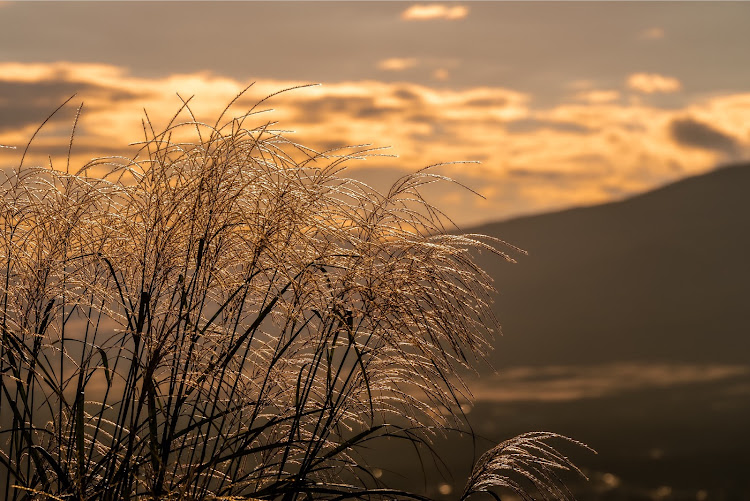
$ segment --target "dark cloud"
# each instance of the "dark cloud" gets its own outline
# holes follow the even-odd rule
[[[105,96],[108,102],[119,101],[138,98],[142,94],[110,89],[105,87],[78,82],[52,81],[28,82],[0,81],[0,131],[18,129],[30,124],[41,124],[49,115],[72,95],[77,94],[70,109],[56,115],[55,120],[71,120],[76,106],[91,96]]]
[[[299,111],[296,120],[305,123],[317,123],[328,119],[331,114],[339,114],[343,113],[350,116],[357,115],[362,112],[364,116],[373,116],[373,110],[377,109],[373,98],[353,96],[351,97],[327,96],[308,101],[303,101],[298,104]]]
[[[558,171],[541,169],[513,168],[508,170],[508,175],[517,178],[528,179],[530,178],[541,179],[549,181],[557,181],[562,180],[568,177],[567,173]]]
[[[342,114],[348,117],[363,119],[380,119],[386,116],[396,114],[406,109],[390,106],[377,106],[374,98],[355,96],[348,97],[332,96],[327,96],[308,101],[302,101],[297,105],[298,109],[296,120],[305,123],[320,123],[326,121],[332,114]]]
[[[70,83],[42,82],[38,83],[0,82],[0,131],[18,129],[31,123],[40,124],[61,104],[80,89],[78,85]]]
[[[381,107],[369,106],[360,108],[355,111],[355,116],[358,118],[363,118],[367,119],[374,118],[381,118],[386,115],[398,113],[399,111],[403,111],[398,108],[388,107]]]
[[[543,129],[564,132],[578,133],[582,134],[590,131],[590,129],[580,124],[573,122],[559,122],[542,120],[528,119],[522,119],[508,123],[506,127],[507,131],[511,133],[524,133],[531,132]]]
[[[569,181],[593,180],[601,178],[602,174],[608,170],[608,159],[601,155],[592,153],[588,154],[571,155],[566,158],[570,163],[581,167],[577,170],[572,171],[566,170],[557,170],[549,167],[527,168],[522,167],[510,168],[507,172],[509,176],[519,179],[534,179],[557,183],[558,185]]]
[[[120,157],[132,157],[138,149],[128,145],[124,142],[120,145],[92,144],[74,140],[71,152],[72,160],[69,167],[71,172],[75,172],[84,166],[87,161],[95,158],[118,157],[114,162],[121,163]],[[38,145],[32,141],[23,164],[27,167],[36,166],[42,166],[46,167],[51,163],[55,168],[62,169],[66,168],[68,153],[68,145]],[[23,152],[26,147],[26,143],[13,145],[16,149],[0,149],[0,169],[6,172],[10,169],[18,167]]]
[[[674,141],[681,145],[708,150],[716,151],[731,155],[735,154],[738,149],[738,144],[735,138],[724,133],[714,128],[709,125],[691,118],[674,119],[669,126],[671,136]]]
[[[502,97],[498,97],[494,98],[483,98],[471,99],[465,104],[470,107],[474,107],[486,109],[487,108],[493,108],[504,107],[508,105],[510,101],[506,98]]]
[[[397,88],[393,93],[394,96],[402,100],[408,101],[412,103],[417,103],[423,101],[420,95],[412,91],[405,88]]]
[[[430,114],[428,110],[423,110],[416,113],[410,113],[406,116],[406,120],[413,123],[422,124],[434,124],[436,121],[436,117]]]

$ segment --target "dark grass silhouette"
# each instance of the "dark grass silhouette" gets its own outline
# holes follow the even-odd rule
[[[256,107],[236,118],[225,119],[232,102],[214,124],[198,123],[187,101],[169,124],[158,132],[147,118],[139,153],[133,158],[97,158],[78,169],[26,166],[23,159],[1,184],[0,231],[0,469],[5,499],[74,499],[79,500],[251,498],[264,499],[425,499],[419,495],[387,488],[370,471],[358,452],[389,436],[425,448],[445,430],[466,428],[460,406],[468,396],[459,373],[483,358],[496,322],[490,308],[493,290],[488,276],[474,262],[468,249],[484,249],[509,262],[515,248],[488,236],[446,234],[441,212],[421,198],[420,187],[444,179],[425,169],[398,180],[386,194],[341,175],[345,162],[378,153],[362,146],[320,153],[292,142],[259,116]],[[556,472],[576,467],[548,443],[558,435],[530,432],[500,444],[478,459],[461,498],[510,490],[523,497],[569,498]]]

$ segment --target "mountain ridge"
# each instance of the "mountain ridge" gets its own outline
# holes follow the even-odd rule
[[[478,256],[478,262],[493,277],[500,294],[494,306],[505,335],[498,338],[491,360],[496,368],[513,365],[590,364],[624,361],[676,361],[715,363],[749,363],[750,339],[745,310],[750,301],[750,267],[746,258],[750,253],[750,199],[745,193],[750,185],[750,163],[722,167],[619,201],[484,224],[469,231],[497,237],[529,251],[529,256],[518,256],[518,263],[509,267],[486,254]]]

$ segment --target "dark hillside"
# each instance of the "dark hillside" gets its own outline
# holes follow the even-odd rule
[[[496,279],[496,287],[502,292],[495,306],[505,332],[493,357],[496,366],[603,363],[617,361],[665,361],[729,363],[750,363],[750,165],[737,165],[712,171],[621,202],[511,220],[479,227],[476,232],[497,236],[529,251],[513,266],[482,255],[481,263]]]

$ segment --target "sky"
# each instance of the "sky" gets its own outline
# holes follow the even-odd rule
[[[0,144],[17,148],[0,148],[0,168],[13,169],[39,124],[72,94],[77,94],[38,134],[24,162],[64,166],[77,107],[83,103],[70,161],[78,166],[95,156],[128,154],[128,144],[142,139],[144,109],[157,128],[165,126],[187,97],[197,117],[213,122],[238,91],[255,83],[231,110],[238,116],[271,93],[302,84],[321,84],[276,95],[257,108],[273,110],[253,117],[260,124],[272,121],[298,143],[320,150],[352,144],[374,144],[393,156],[351,162],[345,174],[384,189],[402,175],[436,163],[468,161],[433,168],[481,194],[482,198],[456,184],[431,188],[427,195],[461,227],[516,216],[616,200],[750,156],[750,29],[750,2],[443,2],[0,2]]]

